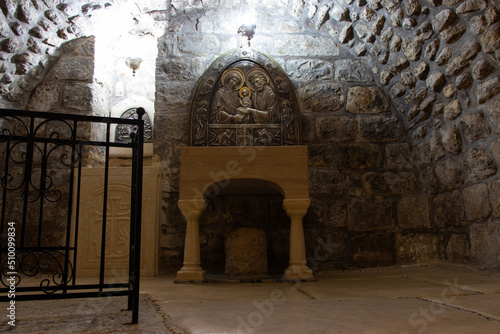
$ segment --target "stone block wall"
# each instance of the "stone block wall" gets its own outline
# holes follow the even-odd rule
[[[257,31],[251,42],[253,47],[270,55],[281,65],[296,87],[301,105],[303,140],[309,149],[312,206],[305,218],[307,256],[315,269],[445,261],[470,264],[484,268],[500,268],[500,185],[499,180],[500,146],[500,5],[497,0],[332,0],[262,0],[256,5]],[[190,103],[198,79],[217,57],[240,44],[236,32],[241,8],[229,0],[209,1],[175,1],[150,4],[148,14],[164,27],[164,35],[158,39],[154,141],[155,163],[162,167],[162,209],[160,244],[160,273],[176,272],[182,264],[184,220],[177,207],[180,147],[188,145]],[[79,82],[61,90],[64,70],[88,60],[76,55],[60,60],[57,76],[47,76],[45,82],[38,84],[51,69],[50,54],[66,39],[78,37],[77,28],[92,24],[92,11],[111,11],[119,3],[97,1],[92,5],[77,0],[57,5],[52,1],[19,2],[2,0],[0,6],[4,20],[1,29],[0,90],[4,105],[26,106],[30,93],[39,103],[30,102],[30,108],[79,112],[79,106],[89,104],[99,113],[99,104],[62,98],[65,91],[74,99],[86,92]],[[106,105],[106,97],[96,94],[88,98]],[[210,241],[206,239],[202,255]],[[201,230],[210,235],[214,230]],[[50,18],[61,20],[57,25]],[[224,216],[220,210],[215,216]]]
[[[35,88],[32,95],[27,104],[27,109],[45,112],[78,113],[80,114],[91,115],[95,114],[93,110],[94,95],[96,88],[93,83],[94,73],[94,37],[77,39],[63,44],[60,50],[60,58],[54,59],[54,63],[49,70],[42,83]]]
[[[303,141],[309,147],[311,207],[304,220],[308,263],[316,269],[446,261],[498,268],[499,246],[486,247],[496,243],[495,234],[490,233],[499,223],[494,208],[497,202],[498,126],[498,48],[491,40],[498,30],[498,8],[485,2],[463,1],[452,3],[417,1],[376,1],[297,3],[273,15],[273,9],[282,6],[284,2],[262,4],[256,37],[251,41],[253,47],[269,54],[281,65],[296,87],[302,111]],[[155,149],[163,168],[165,208],[163,238],[176,239],[178,243],[164,243],[161,250],[167,265],[166,272],[172,271],[170,264],[180,265],[182,250],[182,227],[175,204],[178,189],[179,147],[188,144],[190,100],[197,80],[218,56],[236,46],[237,41],[225,18],[238,14],[235,8],[210,9],[181,6],[172,15],[164,36],[160,38],[157,71],[156,125],[167,131],[156,134]],[[202,254],[208,251],[209,239],[202,238]],[[215,235],[214,231],[202,224],[202,234]]]
[[[35,111],[102,116],[109,116],[109,110],[110,94],[95,80],[94,65],[95,37],[83,37],[63,43],[59,50],[59,57],[53,59],[51,67],[47,69],[47,73],[41,82],[36,86],[26,104],[26,109]],[[90,138],[94,140],[105,140],[106,128],[104,124],[95,124],[88,128],[89,123],[79,127],[78,138]],[[84,165],[102,165],[104,160],[103,148],[88,148],[89,152],[85,157]]]
[[[69,20],[67,9],[69,5],[57,3],[53,1],[25,1],[4,0],[0,2],[0,74],[1,78],[0,93],[3,99],[3,104],[10,107],[25,106],[29,98],[30,94],[45,77],[57,57],[58,48],[65,42],[83,36],[74,20]],[[45,86],[46,96],[50,94],[50,98],[44,106],[48,108],[56,95],[55,87]],[[70,63],[65,63],[66,70],[74,66]],[[86,74],[75,71],[75,75]],[[39,94],[43,94],[40,90]]]

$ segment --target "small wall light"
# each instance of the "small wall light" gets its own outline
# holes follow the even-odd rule
[[[143,61],[142,58],[136,57],[137,58],[132,58],[128,57],[125,62],[126,62],[126,65],[133,70],[133,76],[135,76],[136,71],[139,69],[140,65],[142,62]]]
[[[252,12],[247,12],[242,18],[243,23],[242,24],[238,29],[237,33],[241,35],[243,38],[243,36],[247,37],[248,42],[248,46],[250,46],[250,41],[253,37],[255,34],[256,25],[255,21],[255,14]]]

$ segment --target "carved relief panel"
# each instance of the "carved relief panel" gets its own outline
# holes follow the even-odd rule
[[[115,131],[115,142],[129,142],[131,139],[131,133],[136,131],[132,125],[118,124]],[[146,112],[143,117],[144,123],[144,142],[152,142],[152,126],[150,118],[148,113]],[[133,107],[135,108],[130,108],[123,112],[120,118],[131,119],[138,119],[137,111],[138,107]]]
[[[259,52],[251,49],[239,49],[219,57],[204,74],[197,85],[191,112],[191,146],[270,146],[299,145],[301,141],[300,128],[300,118],[295,90],[285,73],[273,59]]]
[[[127,276],[129,263],[130,217],[130,197],[131,193],[130,179],[131,171],[129,167],[109,168],[107,198],[105,248],[106,276]],[[79,215],[77,272],[81,276],[98,277],[100,272],[102,229],[104,218],[103,205],[104,191],[104,168],[82,168],[81,198]],[[141,276],[155,276],[157,271],[158,230],[160,170],[158,167],[144,166],[143,193],[141,260]]]

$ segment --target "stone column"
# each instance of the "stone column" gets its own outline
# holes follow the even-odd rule
[[[304,235],[302,220],[310,204],[310,199],[284,199],[283,204],[284,209],[291,220],[290,235],[290,264],[285,273],[285,279],[294,280],[298,280],[313,279],[312,271],[306,266],[306,259]]]
[[[205,271],[201,268],[200,251],[199,218],[206,206],[205,199],[196,199],[194,200],[179,200],[178,205],[181,211],[186,218],[187,222],[184,253],[184,261],[183,266],[180,271],[177,272],[177,280],[202,281],[205,276]]]

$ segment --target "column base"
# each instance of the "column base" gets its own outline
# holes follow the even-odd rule
[[[205,270],[203,270],[200,266],[199,269],[191,268],[187,269],[181,268],[181,270],[177,272],[176,281],[180,282],[183,281],[196,282],[200,282],[204,280],[205,278]]]
[[[284,276],[285,280],[313,280],[314,278],[313,274],[311,269],[310,269],[305,265],[290,265],[285,271],[285,272]]]

